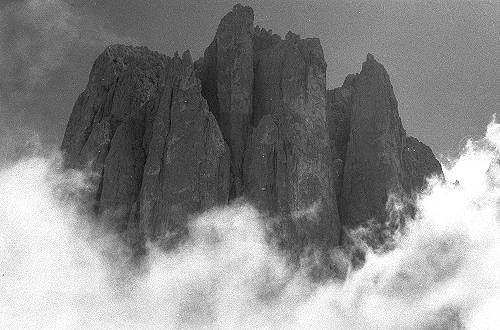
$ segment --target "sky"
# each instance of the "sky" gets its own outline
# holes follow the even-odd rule
[[[328,67],[327,74],[328,89],[340,86],[347,74],[359,72],[368,52],[372,53],[387,69],[399,103],[399,112],[407,132],[430,146],[439,157],[457,152],[467,139],[481,136],[492,115],[500,111],[500,1],[322,1],[241,1],[254,9],[255,23],[283,36],[290,30],[304,37],[320,37]],[[35,131],[44,143],[59,145],[74,102],[85,87],[93,62],[106,46],[113,43],[144,45],[167,55],[189,49],[195,58],[200,57],[213,38],[220,20],[235,5],[234,1],[152,0],[143,1],[129,0],[0,0],[0,133],[0,146],[12,140],[26,139]]]

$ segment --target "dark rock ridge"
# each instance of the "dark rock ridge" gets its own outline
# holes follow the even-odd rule
[[[98,188],[91,198],[98,213],[105,213],[110,225],[130,237],[160,240],[182,235],[189,215],[243,196],[275,219],[274,228],[282,246],[299,255],[311,245],[325,252],[341,243],[342,227],[352,228],[371,220],[384,224],[390,216],[386,207],[389,193],[408,197],[425,186],[425,178],[433,174],[442,175],[441,166],[427,146],[406,134],[399,118],[396,100],[386,69],[369,54],[359,74],[348,76],[342,87],[326,91],[326,66],[320,41],[314,37],[304,39],[290,32],[283,38],[253,24],[253,9],[238,4],[221,21],[214,38],[201,59],[193,63],[189,52],[169,58],[144,48],[117,45],[109,47],[97,59],[92,69],[87,87],[76,102],[66,130],[62,146],[68,166],[80,168],[88,166],[96,173],[95,182]]]

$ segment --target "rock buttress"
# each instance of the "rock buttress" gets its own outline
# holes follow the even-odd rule
[[[384,67],[369,53],[359,74],[349,76],[342,87],[329,92],[331,100],[328,105],[330,138],[336,147],[337,156],[344,163],[340,190],[340,212],[343,224],[349,228],[352,228],[372,222],[384,225],[391,225],[391,221],[401,219],[392,219],[390,206],[388,200],[391,195],[410,202],[412,193],[419,191],[425,187],[427,177],[434,175],[442,176],[442,170],[439,162],[429,148],[414,138],[407,136],[398,113],[398,104],[388,75]]]
[[[318,39],[302,39],[292,33],[288,33],[284,41],[269,32],[256,28],[254,39],[255,45],[255,68],[254,109],[252,119],[253,129],[245,155],[244,184],[248,197],[264,208],[281,217],[283,241],[287,247],[295,251],[300,251],[309,246],[324,248],[330,248],[339,244],[340,226],[332,174],[332,157],[326,121],[326,66],[321,45]]]
[[[144,48],[115,45],[107,48],[97,59],[92,69],[87,87],[78,99],[72,111],[62,144],[67,166],[77,168],[90,166],[95,175],[96,192],[91,198],[95,203],[95,209],[109,221],[110,226],[120,232],[129,232],[133,235],[142,233],[153,239],[161,238],[168,232],[183,231],[187,214],[198,212],[228,201],[229,179],[229,152],[214,117],[208,110],[208,105],[201,95],[201,85],[194,73],[193,65],[188,51],[181,57],[169,58]]]
[[[336,246],[339,240],[340,226],[332,172],[332,159],[326,123],[326,66],[321,45],[318,39],[302,39],[290,32],[284,40],[277,35],[253,25],[253,11],[248,7],[237,5],[221,21],[214,40],[206,50],[203,58],[197,62],[196,69],[202,83],[202,92],[219,123],[222,132],[231,152],[231,198],[243,196],[272,216],[281,219],[277,224],[282,243],[294,251],[301,251],[305,246],[312,245],[326,247]]]
[[[235,5],[232,11],[223,17],[218,27],[214,40],[205,52],[202,64],[198,73],[203,85],[203,95],[208,101],[211,111],[215,116],[230,150],[231,158],[231,176],[230,193],[231,199],[240,196],[243,191],[242,176],[243,178],[242,166],[252,109],[252,95],[254,79],[253,74],[253,56],[252,35],[254,15],[252,8],[239,5]]]

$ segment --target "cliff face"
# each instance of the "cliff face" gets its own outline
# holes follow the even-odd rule
[[[204,58],[197,63],[198,74],[203,86],[202,94],[207,98],[211,112],[215,114],[231,153],[231,197],[245,196],[261,208],[282,218],[278,226],[283,243],[297,249],[310,244],[323,247],[336,245],[340,234],[340,225],[331,170],[332,158],[326,124],[326,66],[321,45],[318,39],[302,39],[290,32],[284,40],[268,31],[253,26],[253,12],[251,8],[237,5],[221,21],[214,40],[205,52]]]
[[[441,166],[429,148],[414,138],[407,136],[398,113],[398,104],[388,74],[383,66],[374,59],[373,55],[368,54],[366,62],[363,62],[361,73],[347,77],[342,87],[329,92],[330,96],[329,109],[330,136],[336,151],[339,163],[344,164],[341,176],[340,212],[343,225],[350,227],[355,227],[370,220],[382,223],[387,221],[391,210],[387,209],[388,197],[392,194],[400,198],[410,196],[412,192],[420,190],[424,187],[426,178],[434,174],[442,174]]]
[[[307,245],[311,243],[317,246],[333,246],[338,240],[340,229],[333,177],[331,172],[333,156],[331,152],[326,120],[326,66],[321,45],[318,39],[302,39],[289,32],[284,40],[277,40],[268,47],[260,48],[256,47],[253,129],[245,159],[245,175],[244,180],[247,194],[250,198],[263,204],[265,208],[288,217],[288,223],[296,237],[294,244]],[[256,35],[254,39],[265,38],[270,37]]]
[[[371,219],[384,223],[388,215],[385,209],[388,193],[408,195],[424,186],[427,175],[441,172],[441,167],[429,148],[414,138],[407,137],[397,111],[397,104],[387,72],[370,54],[359,74],[348,76],[341,88],[326,91],[326,66],[320,41],[314,38],[304,39],[290,32],[283,38],[253,25],[253,10],[237,4],[222,20],[213,40],[201,59],[193,63],[188,52],[169,58],[143,48],[111,46],[97,59],[91,72],[88,85],[75,104],[62,144],[69,167],[81,167],[91,164],[98,189],[91,198],[98,213],[106,213],[111,226],[127,234],[156,240],[183,234],[188,215],[242,196],[278,220],[274,227],[282,245],[299,254],[310,244],[324,251],[339,244],[342,226],[354,227]]]
[[[402,159],[402,154],[405,133],[400,120],[397,109],[397,102],[387,73],[382,65],[375,61],[374,57],[369,54],[362,67],[360,74],[355,77],[353,83],[352,108],[348,141],[346,150],[341,199],[341,214],[346,225],[356,225],[372,218],[380,220],[385,218],[385,207],[388,194],[393,193],[400,194],[404,177]]]
[[[250,7],[243,7],[237,4],[221,21],[213,41],[205,53],[205,60],[201,67],[200,78],[208,90],[204,94],[209,101],[211,112],[215,115],[230,149],[231,158],[230,175],[230,191],[232,199],[243,193],[242,173],[243,159],[247,139],[250,119],[252,112],[252,95],[254,79],[253,74],[253,49],[252,45],[253,11]]]
[[[195,75],[192,61],[188,52],[181,57],[169,58],[146,49],[121,46],[111,46],[97,59],[91,72],[88,85],[75,104],[64,137],[62,148],[65,153],[68,166],[81,167],[90,163],[92,169],[97,175],[97,191],[93,197],[98,213],[110,213],[105,217],[113,228],[133,235],[144,234],[152,238],[160,237],[168,233],[184,230],[184,220],[187,215],[228,201],[229,181],[229,151],[213,115],[209,112],[207,103],[201,96],[201,85]]]

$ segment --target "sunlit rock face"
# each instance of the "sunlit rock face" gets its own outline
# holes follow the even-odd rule
[[[95,61],[87,87],[75,104],[62,144],[68,167],[89,167],[95,172],[95,193],[91,197],[96,212],[104,214],[113,227],[134,237],[144,237],[155,240],[183,235],[190,215],[242,196],[277,221],[269,226],[281,245],[298,256],[310,246],[325,252],[341,243],[341,227],[352,228],[374,219],[381,223],[386,222],[388,194],[399,194],[405,197],[425,186],[425,178],[434,173],[441,174],[441,167],[429,148],[414,138],[407,137],[398,114],[396,99],[386,69],[369,54],[359,74],[348,75],[342,87],[330,91],[326,90],[326,66],[320,41],[316,38],[303,39],[290,31],[284,38],[253,24],[254,14],[250,7],[236,5],[222,20],[211,43],[201,59],[193,63],[189,52],[170,58],[142,47],[111,46]]]

